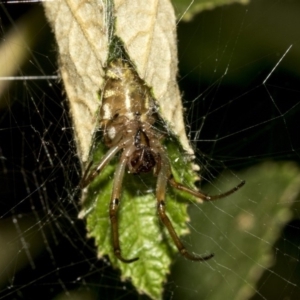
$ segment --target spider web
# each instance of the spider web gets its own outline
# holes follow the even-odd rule
[[[144,296],[137,295],[130,283],[120,282],[118,271],[111,268],[109,262],[97,260],[94,242],[87,238],[83,220],[76,219],[80,209],[76,187],[81,175],[80,167],[76,153],[68,111],[60,80],[54,79],[57,74],[55,43],[46,20],[42,19],[32,35],[37,41],[35,47],[26,43],[21,44],[27,53],[26,63],[20,65],[8,89],[1,95],[0,130],[0,190],[1,212],[0,299],[64,298],[109,299],[148,299]],[[209,184],[219,175],[217,183],[226,181],[225,169],[235,176],[241,171],[267,161],[291,161],[298,164],[300,144],[298,129],[299,109],[299,29],[298,18],[299,4],[294,1],[263,2],[254,1],[248,6],[233,5],[201,13],[190,23],[180,23],[178,27],[180,74],[180,83],[186,109],[187,126],[190,140],[197,149],[197,162],[201,165],[203,181]],[[273,266],[264,272],[256,286],[237,275],[235,279],[238,285],[250,284],[256,293],[251,299],[300,299],[299,234],[300,225],[297,201],[292,208],[293,218],[285,227],[274,246]],[[199,299],[201,286],[192,281],[188,284],[178,276],[179,265],[189,264],[183,275],[188,279],[197,274],[198,281],[219,281],[220,272],[209,265],[195,265],[176,256],[170,277],[165,287],[164,299]],[[21,30],[18,19],[34,8],[41,17],[44,13],[39,4],[19,4],[1,4],[0,13],[1,45],[7,41],[9,29],[14,28]],[[198,229],[195,219],[201,218],[206,208],[200,205],[191,207],[192,221],[189,225],[193,237],[184,239],[191,250],[196,243],[197,236],[206,235],[218,246],[221,236],[226,237],[226,233],[219,228],[220,236],[209,236],[209,228]],[[258,259],[245,254],[245,259],[253,260],[253,265],[259,265]],[[230,253],[231,249],[220,248],[217,255]],[[219,212],[224,215],[230,214],[230,209],[225,206]],[[259,184],[253,188],[264,194],[264,186]],[[211,227],[215,227],[218,220],[209,219]],[[213,299],[216,289],[204,298]],[[230,289],[233,284],[220,275]],[[261,224],[272,231],[273,224]],[[255,199],[247,199],[259,206]],[[35,75],[35,80],[26,80]]]

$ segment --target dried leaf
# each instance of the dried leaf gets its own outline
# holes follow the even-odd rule
[[[159,0],[147,1],[147,6],[143,0],[131,1],[116,0],[115,2],[116,28],[116,35],[124,42],[125,48],[131,59],[136,66],[136,69],[139,75],[153,91],[154,96],[158,103],[160,108],[160,114],[173,133],[179,137],[180,142],[183,147],[189,154],[193,155],[193,151],[186,136],[185,127],[183,119],[183,110],[181,102],[181,97],[177,83],[177,66],[178,62],[177,53],[176,20],[173,8],[169,0]],[[130,16],[134,16],[133,20]],[[128,22],[129,19],[133,21]]]
[[[65,0],[63,1],[49,1],[44,2],[45,12],[55,34],[58,46],[60,70],[63,80],[70,106],[70,112],[72,117],[79,158],[83,162],[87,162],[92,142],[92,138],[97,122],[97,118],[96,113],[100,105],[99,96],[99,91],[103,84],[103,79],[104,73],[103,68],[106,62],[108,51],[108,31],[105,21],[105,8],[102,2],[95,1]]]
[[[102,3],[95,1],[75,1],[65,0],[44,3],[47,17],[52,26],[58,43],[60,68],[70,105],[79,157],[84,164],[87,160],[91,147],[93,134],[98,125],[97,110],[101,104],[98,94],[103,86],[104,68],[108,57],[109,40],[114,26],[111,22],[115,22],[115,29],[114,34],[121,39],[127,52],[139,75],[152,90],[160,108],[160,113],[172,132],[179,138],[181,144],[189,154],[193,156],[193,151],[189,144],[185,131],[185,126],[183,120],[183,112],[180,95],[176,79],[177,73],[177,55],[176,22],[173,8],[168,0],[151,0],[145,5],[144,1],[106,1]]]

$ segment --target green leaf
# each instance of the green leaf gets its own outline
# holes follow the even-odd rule
[[[194,206],[191,210],[191,217],[194,230],[192,231],[191,238],[195,249],[205,246],[205,248],[215,253],[215,257],[206,263],[194,268],[180,261],[175,265],[173,279],[177,285],[185,287],[181,294],[179,289],[174,299],[192,299],[196,289],[198,299],[248,299],[256,292],[256,284],[261,276],[274,262],[274,254],[272,247],[280,235],[282,228],[292,217],[291,207],[299,195],[300,189],[300,172],[298,167],[291,163],[270,163],[256,166],[234,175],[246,180],[246,185],[236,193],[225,199],[199,206]],[[219,179],[215,185],[222,191],[230,189],[236,182],[236,177],[229,181],[230,174],[224,174],[222,183]],[[199,233],[203,233],[202,237]]]
[[[211,10],[219,6],[221,6],[235,3],[246,4],[247,4],[251,1],[247,0],[198,0],[194,1],[188,0],[172,0],[172,2],[176,12],[177,18],[184,21],[191,21],[194,16],[204,10]]]
[[[177,250],[166,229],[162,225],[156,211],[156,202],[155,195],[156,179],[152,174],[140,175],[125,174],[121,202],[118,216],[120,241],[123,257],[129,258],[139,257],[138,261],[128,264],[119,261],[114,255],[112,245],[109,215],[108,211],[115,167],[118,162],[117,157],[89,186],[81,215],[87,215],[87,228],[90,237],[94,237],[98,250],[99,259],[107,255],[114,267],[120,269],[123,280],[130,279],[140,294],[144,293],[155,299],[160,299],[163,291],[163,285],[169,272],[170,265]],[[166,198],[166,207],[167,213],[171,220],[178,235],[181,236],[189,233],[185,222],[189,220],[187,213],[187,200],[192,198],[169,187]],[[167,144],[170,161],[173,161],[174,177],[192,188],[196,176],[191,170],[191,165],[182,154],[179,146],[174,140]],[[100,142],[96,147],[93,157],[95,167],[107,149]]]

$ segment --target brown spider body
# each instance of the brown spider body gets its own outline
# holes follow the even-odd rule
[[[186,258],[197,261],[202,261],[211,258],[213,254],[203,257],[190,254],[183,245],[175,231],[165,211],[165,201],[166,187],[168,183],[175,188],[182,190],[206,201],[222,198],[234,192],[242,186],[245,182],[241,182],[238,186],[223,194],[214,196],[210,196],[190,189],[175,181],[172,175],[170,164],[167,153],[161,143],[163,135],[157,130],[153,126],[158,117],[156,104],[151,95],[150,90],[136,72],[132,66],[128,63],[121,59],[116,59],[109,64],[106,70],[105,84],[102,95],[102,105],[100,111],[100,127],[104,132],[104,136],[105,144],[110,148],[94,170],[90,171],[91,163],[88,167],[81,181],[81,187],[87,186],[103,169],[117,153],[122,151],[114,176],[113,190],[112,191],[109,212],[111,222],[113,246],[116,257],[125,263],[129,263],[137,260],[139,258],[126,259],[122,256],[119,242],[118,223],[117,214],[120,201],[123,179],[126,167],[130,173],[137,174],[153,171],[155,176],[157,176],[156,195],[157,203],[157,210],[161,220],[168,230],[180,253]]]
[[[127,163],[130,173],[136,174],[149,172],[154,169],[157,161],[157,155],[151,149],[156,146],[151,142],[158,136],[151,128],[156,119],[155,115],[156,111],[155,103],[150,94],[150,90],[138,76],[132,67],[120,59],[111,62],[107,69],[105,86],[103,91],[102,104],[100,111],[100,126],[104,131],[105,142],[108,147],[115,145],[128,137],[128,144],[134,145],[128,154],[130,158]]]

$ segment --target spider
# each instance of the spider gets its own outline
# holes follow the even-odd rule
[[[122,256],[119,240],[118,223],[118,215],[123,179],[126,168],[133,174],[147,173],[152,171],[157,178],[156,190],[157,208],[158,214],[162,222],[166,227],[181,255],[190,260],[197,261],[204,261],[212,258],[213,254],[205,256],[197,256],[189,253],[179,238],[166,212],[165,196],[167,184],[175,188],[186,192],[205,201],[210,201],[223,198],[235,192],[244,185],[244,181],[232,189],[222,194],[211,196],[191,189],[176,181],[173,177],[168,156],[160,141],[165,136],[153,126],[158,117],[156,106],[149,89],[140,78],[132,66],[123,59],[115,59],[109,63],[106,72],[105,84],[102,95],[102,105],[100,109],[100,127],[104,132],[104,139],[106,146],[110,148],[101,160],[96,168],[90,171],[92,163],[86,169],[81,182],[81,188],[86,187],[109,163],[118,152],[122,152],[114,174],[114,179],[109,208],[114,255],[124,263],[131,263],[139,259],[138,257],[127,259]]]

